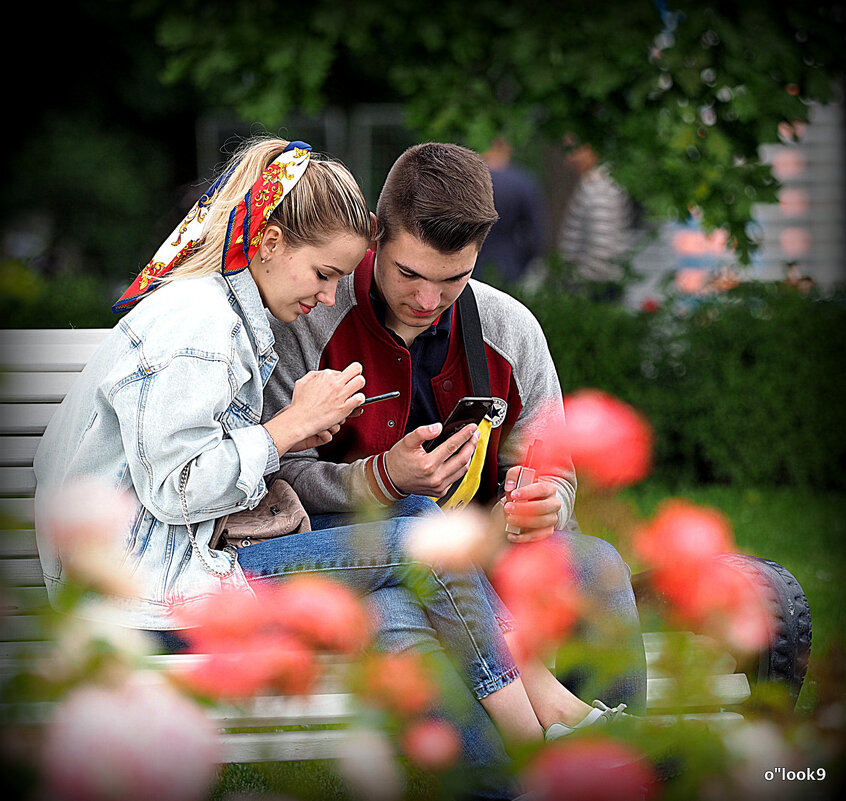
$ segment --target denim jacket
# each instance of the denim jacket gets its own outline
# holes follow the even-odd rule
[[[157,289],[122,318],[97,349],[48,425],[35,457],[37,542],[46,585],[51,601],[65,579],[62,560],[39,525],[45,503],[59,486],[76,479],[96,479],[128,495],[134,508],[128,526],[121,536],[124,569],[132,575],[137,597],[115,601],[121,624],[148,629],[176,629],[171,607],[220,589],[223,584],[246,587],[245,576],[238,565],[228,579],[213,575],[203,561],[220,573],[228,571],[233,555],[209,549],[215,518],[256,506],[266,491],[264,476],[279,465],[268,431],[260,425],[263,388],[277,362],[273,338],[258,290],[248,269],[240,273],[174,281]],[[192,547],[184,521],[178,486],[184,465],[190,465],[185,492],[189,520],[195,529],[197,548]]]

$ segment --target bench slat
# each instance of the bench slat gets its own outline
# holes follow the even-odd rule
[[[336,759],[343,746],[353,735],[350,731],[338,730],[316,731],[285,732],[222,734],[222,739],[225,763],[265,762]]]
[[[28,498],[0,498],[0,514],[10,519],[21,526],[32,525],[34,521],[34,499],[30,497]]]
[[[13,587],[31,587],[44,586],[44,580],[40,562],[38,558],[20,558],[16,559],[3,559],[0,563],[0,582]]]
[[[15,588],[3,587],[4,592],[0,596],[0,611],[7,615],[30,615],[48,609],[48,595],[45,587],[19,587]],[[0,628],[2,628],[2,620],[0,620]]]
[[[15,345],[5,341],[5,336],[0,345],[0,369],[12,372],[54,372],[81,371],[97,349],[98,343],[70,343],[62,341],[54,344],[40,344],[28,342]]]
[[[14,402],[60,402],[65,396],[79,376],[79,372],[8,372],[0,374],[0,399],[3,403]]]
[[[0,530],[0,559],[5,559],[9,557],[36,557],[38,554],[34,529],[19,529],[17,530]]]
[[[59,403],[4,403],[0,408],[0,433],[21,435],[42,434],[52,416],[59,407]]]
[[[11,642],[28,641],[36,640],[44,636],[43,630],[39,616],[35,615],[12,614],[5,617],[0,623],[0,629],[3,639]]]
[[[741,672],[731,674],[718,674],[707,677],[707,692],[700,697],[690,697],[686,694],[683,699],[685,707],[710,707],[717,703],[722,706],[731,706],[740,704],[750,697],[751,691],[747,676]],[[678,683],[673,678],[647,678],[647,705],[651,710],[672,709],[680,705],[680,697]]]
[[[0,467],[0,495],[9,496],[15,496],[24,495],[30,497],[34,496],[36,484],[35,475],[34,471],[32,467],[5,467]]]
[[[0,348],[7,346],[15,348],[31,344],[48,345],[52,346],[69,343],[76,344],[99,344],[111,329],[107,328],[72,328],[31,329],[7,329],[0,331]]]
[[[33,435],[29,436],[0,436],[0,465],[25,466],[32,466],[34,457],[41,440],[40,436]]]

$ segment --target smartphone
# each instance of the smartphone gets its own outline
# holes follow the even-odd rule
[[[490,397],[465,397],[459,400],[444,423],[441,433],[435,438],[424,443],[423,448],[429,453],[465,426],[469,424],[478,425],[492,409],[494,405],[494,399]]]
[[[367,398],[362,402],[361,406],[370,404],[397,397],[401,394],[398,390],[385,393]]]

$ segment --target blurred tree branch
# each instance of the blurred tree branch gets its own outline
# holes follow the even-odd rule
[[[844,72],[844,5],[790,0],[786,3],[674,0],[628,3],[574,0],[565,3],[444,0],[423,4],[413,0],[395,0],[389,5],[371,0],[317,0],[297,8],[270,0],[242,4],[212,0],[136,0],[139,12],[157,17],[159,42],[170,54],[165,79],[190,82],[202,89],[213,87],[221,103],[272,128],[291,110],[318,111],[329,99],[370,101],[374,90],[402,101],[410,125],[422,139],[458,141],[483,151],[497,134],[520,144],[539,134],[553,143],[567,135],[592,146],[628,193],[656,216],[684,219],[695,206],[706,228],[724,227],[733,241],[740,261],[747,262],[756,245],[749,230],[753,203],[776,201],[778,183],[760,156],[760,145],[778,142],[796,121],[808,122],[809,102],[830,103]]]

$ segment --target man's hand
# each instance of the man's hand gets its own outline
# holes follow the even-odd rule
[[[506,501],[504,506],[505,524],[520,528],[520,534],[507,534],[509,541],[519,543],[543,539],[552,535],[556,525],[561,504],[556,492],[556,486],[551,482],[540,480],[516,489],[516,485],[520,468],[518,464],[507,471],[505,481]]]
[[[424,443],[436,437],[442,428],[440,423],[427,426],[422,426],[410,432],[387,452],[385,462],[388,473],[395,487],[403,493],[440,497],[445,494],[451,485],[465,475],[469,467],[479,437],[476,425],[467,425],[431,452],[426,452],[423,447]]]

